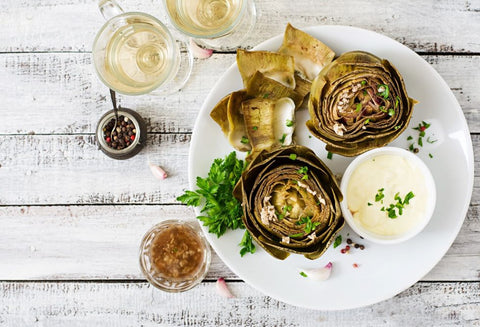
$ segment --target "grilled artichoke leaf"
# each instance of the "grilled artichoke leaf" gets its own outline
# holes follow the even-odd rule
[[[244,90],[231,93],[229,99],[227,107],[227,116],[229,128],[228,137],[229,143],[236,149],[240,151],[250,151],[252,147],[247,140],[247,133],[244,118],[244,114],[242,110],[242,103],[247,96],[245,91]]]
[[[334,51],[314,37],[294,27],[288,22],[284,35],[283,43],[277,52],[293,56],[295,60],[295,69],[301,73],[307,80],[312,81],[324,67],[332,61],[335,55]]]
[[[210,113],[211,118],[220,126],[223,133],[228,137],[228,136],[230,129],[227,113],[228,107],[228,103],[230,99],[230,94],[228,94],[228,95],[221,99],[212,110]]]
[[[295,102],[297,109],[303,101],[304,95],[301,94],[277,81],[267,77],[258,70],[248,81],[246,87],[247,94],[251,97],[256,97],[270,99],[277,99],[285,97],[291,98]]]
[[[290,88],[294,89],[295,85],[294,70],[295,72],[294,60],[293,56],[273,52],[263,51],[248,51],[240,49],[237,52],[237,64],[245,87],[247,87],[249,79],[258,71],[262,73],[267,77],[272,79]]]

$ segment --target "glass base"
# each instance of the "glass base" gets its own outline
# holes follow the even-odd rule
[[[188,46],[185,42],[179,41],[177,40],[176,42],[179,49],[180,58],[178,72],[173,79],[162,85],[148,94],[154,95],[158,95],[162,96],[169,95],[175,93],[179,91],[184,87],[188,80],[191,74],[193,65],[193,56]]]
[[[194,38],[194,40],[198,45],[202,47],[219,51],[229,51],[234,50],[240,47],[244,41],[248,38],[254,27],[256,22],[257,14],[256,8],[253,0],[247,0],[247,4],[246,11],[243,18],[239,24],[229,33],[223,36],[215,38],[208,39]]]

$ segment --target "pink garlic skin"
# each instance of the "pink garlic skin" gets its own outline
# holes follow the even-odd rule
[[[224,278],[222,277],[223,278],[219,278],[216,283],[216,289],[218,294],[226,298],[233,298],[235,297],[230,291],[228,288]]]
[[[157,179],[163,180],[167,178],[167,173],[160,167],[151,163],[149,163],[149,166],[152,173]]]
[[[190,50],[195,58],[204,59],[211,57],[213,53],[213,50],[211,49],[207,49],[200,47],[191,37],[189,40],[189,46]]]

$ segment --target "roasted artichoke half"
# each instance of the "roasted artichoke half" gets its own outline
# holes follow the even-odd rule
[[[359,51],[351,51],[343,54],[323,69],[313,82],[308,105],[310,118],[307,122],[307,126],[313,135],[326,143],[326,150],[335,153],[346,156],[355,156],[374,148],[384,146],[393,140],[404,131],[410,120],[413,108],[416,101],[408,97],[402,76],[390,62],[367,52]]]
[[[340,204],[342,196],[335,178],[330,170],[315,154],[311,149],[303,146],[296,145],[282,148],[271,152],[263,151],[253,159],[248,168],[242,175],[234,190],[234,196],[243,203],[243,222],[255,241],[270,254],[276,258],[283,260],[291,253],[301,254],[310,259],[315,259],[321,256],[331,243],[335,236],[344,225],[344,219],[341,213]]]

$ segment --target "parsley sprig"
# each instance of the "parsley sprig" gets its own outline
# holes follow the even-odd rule
[[[243,212],[240,202],[234,198],[232,193],[235,186],[246,166],[245,162],[236,158],[236,153],[232,152],[223,159],[219,158],[215,159],[206,178],[197,177],[196,181],[197,191],[191,191],[187,190],[183,195],[177,197],[177,200],[189,206],[194,206],[199,207],[203,205],[201,211],[203,215],[197,217],[209,231],[219,237],[223,235],[227,230],[244,229],[245,227],[242,221]],[[244,236],[240,244],[242,248],[240,252],[243,255],[248,252],[253,253],[256,249],[249,236]]]

